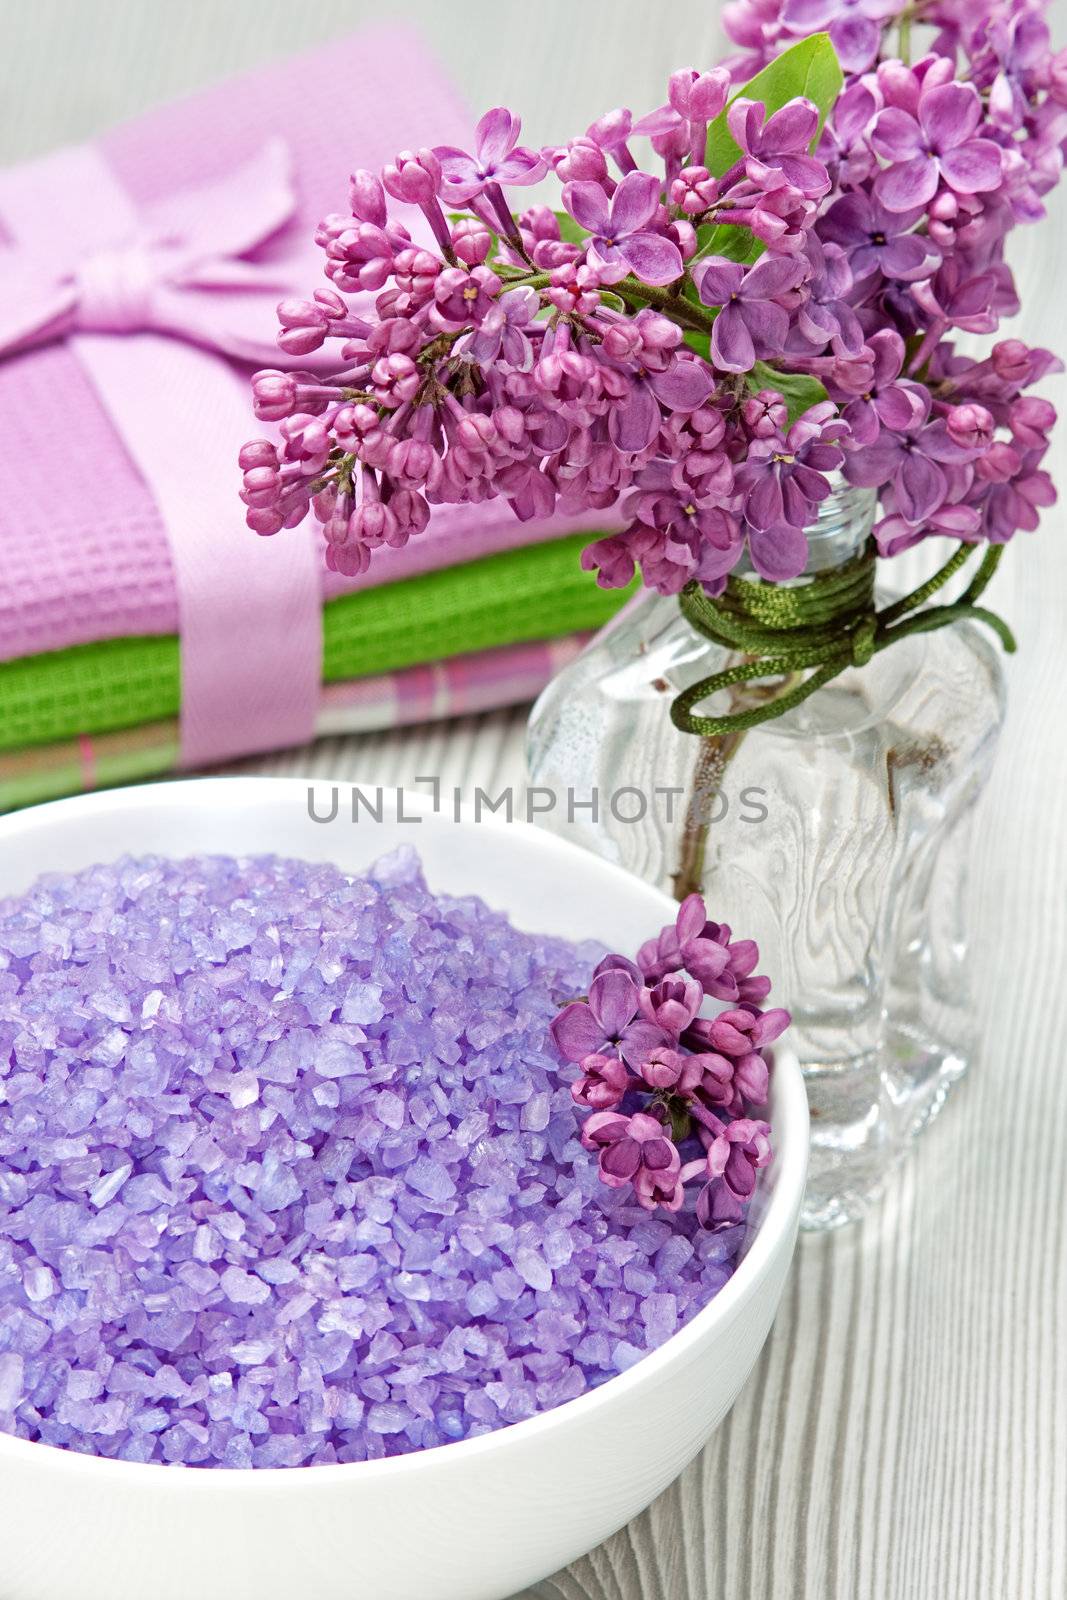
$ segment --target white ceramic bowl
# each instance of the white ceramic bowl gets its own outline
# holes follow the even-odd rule
[[[775,1315],[793,1249],[805,1174],[808,1132],[805,1090],[795,1061],[779,1052],[770,1107],[776,1153],[756,1199],[748,1253],[717,1297],[665,1345],[598,1389],[555,1409],[486,1436],[380,1462],[279,1470],[177,1470],[94,1458],[0,1435],[0,1597],[4,1600],[290,1600],[299,1595],[349,1600],[499,1600],[561,1567],[621,1526],[651,1501],[695,1455],[728,1410],[752,1368]],[[632,951],[677,909],[662,893],[539,829],[491,820],[459,823],[432,814],[426,800],[404,797],[405,823],[387,798],[383,823],[347,820],[348,787],[341,786],[338,819],[329,825],[311,820],[305,781],[245,778],[189,781],[103,793],[51,804],[0,820],[0,896],[22,889],[43,871],[73,869],[127,853],[281,853],[359,870],[400,841],[417,844],[434,889],[478,893],[528,929],[595,938]],[[316,784],[319,815],[330,811],[332,785]]]

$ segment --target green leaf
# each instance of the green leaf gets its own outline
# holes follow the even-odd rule
[[[698,229],[698,248],[696,260],[708,255],[716,255],[747,266],[756,261],[766,248],[764,243],[747,228],[739,225],[722,223]]]
[[[826,389],[818,379],[807,374],[781,372],[762,362],[757,362],[746,376],[746,384],[754,393],[767,388],[774,390],[781,394],[786,403],[790,425],[812,407],[828,398]]]
[[[683,336],[684,343],[706,361],[710,362],[710,334],[696,330],[686,330]]]
[[[811,100],[820,110],[819,132],[843,85],[843,74],[828,34],[818,33],[802,40],[774,60],[739,91],[737,96],[764,103],[768,117],[793,99],[803,96]],[[741,152],[730,134],[725,111],[708,127],[705,165],[714,176],[721,176],[741,158]]]

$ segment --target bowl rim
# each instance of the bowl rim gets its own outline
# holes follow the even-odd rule
[[[775,1185],[744,1256],[726,1283],[688,1323],[625,1370],[571,1400],[477,1436],[375,1460],[290,1467],[218,1468],[124,1461],[0,1433],[0,1467],[49,1469],[70,1474],[107,1472],[116,1486],[165,1489],[179,1484],[193,1494],[276,1493],[282,1485],[311,1480],[323,1488],[415,1475],[450,1464],[458,1468],[508,1444],[517,1449],[558,1427],[589,1418],[625,1395],[649,1386],[730,1321],[755,1294],[782,1241],[795,1234],[807,1171],[809,1122],[806,1091],[799,1063],[788,1049],[778,1049],[774,1060]],[[52,801],[0,817],[0,851],[9,839],[43,830],[62,817],[155,807],[195,798],[199,807],[215,798],[231,803],[269,789],[275,798],[316,787],[358,788],[358,781],[318,777],[241,775],[182,779],[102,790]],[[577,857],[609,878],[633,881],[660,897],[667,912],[677,905],[665,892],[566,840],[524,821],[509,822],[492,814],[476,825],[534,837],[536,847],[567,857]],[[404,809],[429,811],[429,798],[404,788]],[[458,814],[436,813],[443,826],[463,826],[469,820],[462,806]]]

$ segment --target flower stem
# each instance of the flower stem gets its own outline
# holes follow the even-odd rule
[[[898,51],[900,58],[906,65],[910,65],[910,46],[911,26],[914,13],[910,6],[901,13],[899,20],[898,39]]]
[[[711,334],[715,323],[715,315],[683,298],[674,287],[663,288],[645,284],[631,276],[612,286],[615,293],[629,303],[653,306],[679,325],[693,331]]]
[[[700,736],[690,796],[684,816],[678,867],[672,875],[672,887],[675,898],[681,903],[689,894],[704,892],[707,845],[712,818],[711,812],[730,763],[736,755],[748,729],[716,735]],[[800,674],[793,672],[770,685],[738,684],[731,689],[731,713],[738,712],[757,704],[763,704],[784,694],[798,681]]]

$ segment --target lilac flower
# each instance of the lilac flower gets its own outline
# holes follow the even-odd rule
[[[806,344],[822,350],[829,344],[837,354],[855,356],[864,348],[864,335],[858,317],[846,298],[854,285],[844,250],[833,244],[824,245],[814,233],[805,241],[804,252],[811,269],[807,280],[805,297],[797,311],[796,334],[801,337],[787,340],[788,349],[803,351]]]
[[[804,263],[790,258],[764,257],[747,270],[739,264],[718,256],[710,256],[701,261],[693,273],[693,281],[703,304],[722,308],[716,318],[711,339],[711,352],[715,365],[728,372],[750,371],[757,358],[766,358],[782,353],[788,335],[789,317],[781,298],[798,287],[805,274]]]
[[[643,1053],[664,1041],[664,1031],[639,1015],[640,990],[632,977],[625,971],[609,970],[600,973],[591,983],[588,1000],[571,1002],[553,1021],[551,1032],[557,1047],[568,1061],[580,1062],[590,1055],[618,1052],[625,1061],[639,1060]]]
[[[597,1151],[601,1179],[609,1188],[623,1188],[632,1183],[639,1203],[650,1211],[659,1204],[672,1211],[681,1208],[683,1192],[679,1179],[681,1163],[678,1151],[661,1122],[649,1115],[640,1112],[628,1117],[615,1112],[599,1112],[588,1118],[582,1129],[582,1142],[586,1149]]]
[[[671,480],[672,469],[664,462],[656,461],[638,474],[641,487],[626,499],[623,509],[636,519],[624,533],[591,545],[583,552],[582,565],[587,570],[599,569],[601,587],[617,587],[632,579],[635,563],[640,565],[645,582],[662,594],[677,594],[691,578],[714,587],[738,562],[743,548],[737,520],[717,504],[705,503],[679,491]]]
[[[873,196],[860,189],[843,195],[832,204],[818,225],[820,237],[843,248],[847,254],[854,279],[858,282],[874,272],[909,283],[929,276],[941,260],[940,252],[925,235],[912,231],[925,213],[921,207],[899,212],[890,211]]]
[[[539,304],[535,291],[520,288],[504,292],[483,317],[479,327],[459,340],[455,347],[456,353],[487,366],[500,356],[517,370],[528,371],[533,364],[533,347],[525,330],[533,319]]]
[[[625,1063],[617,1056],[595,1053],[582,1058],[581,1064],[581,1075],[571,1086],[572,1097],[580,1106],[597,1111],[610,1110],[619,1104],[623,1098],[629,1083],[629,1075]]]
[[[436,152],[424,149],[417,152],[403,151],[383,169],[382,180],[385,190],[393,197],[408,204],[423,205],[435,199],[441,185],[442,173]],[[356,194],[361,207],[373,194],[370,209],[376,220],[379,213],[376,197],[362,180]]]
[[[967,271],[956,258],[949,258],[931,281],[916,285],[912,291],[920,307],[929,314],[932,321],[940,321],[971,333],[990,333],[998,326],[1001,310],[997,304],[999,284],[995,271],[963,274]],[[1008,315],[1019,308],[1017,302],[1007,308]]]
[[[438,315],[450,325],[480,324],[488,314],[502,287],[500,278],[486,266],[477,266],[471,269],[460,267],[446,268],[437,275],[434,285],[434,300]]]
[[[504,107],[496,107],[485,113],[475,128],[475,153],[471,155],[454,147],[445,146],[435,147],[433,153],[440,165],[442,198],[449,204],[461,205],[482,194],[489,185],[509,186],[533,184],[545,175],[548,166],[541,154],[517,145],[522,122]]]
[[[785,433],[751,441],[747,460],[737,472],[737,483],[745,493],[744,508],[746,519],[753,529],[763,532],[786,525],[800,530],[812,520],[817,505],[831,492],[827,475],[840,467],[845,457],[835,439],[848,430],[829,401],[813,407]],[[752,547],[753,560],[757,561],[757,546]]]
[[[883,431],[876,442],[863,446],[848,455],[844,469],[849,481],[859,486],[880,488],[892,484],[896,507],[909,522],[916,523],[930,517],[945,500],[949,485],[942,465],[966,460],[969,454],[951,439],[944,420],[930,420],[930,402],[927,394],[921,413],[898,431]]]
[[[958,194],[970,195],[994,189],[1000,181],[1002,167],[1000,147],[991,140],[974,137],[982,116],[982,101],[972,85],[956,82],[939,85],[921,93],[915,116],[895,105],[882,110],[874,125],[872,144],[876,152],[891,163],[876,181],[874,194],[889,211],[904,212],[926,204],[934,197],[941,181]]]
[[[728,964],[727,951],[719,940],[717,926],[709,922],[703,897],[693,892],[682,902],[674,924],[664,928],[659,935],[643,944],[637,955],[637,964],[648,982],[656,982],[677,971],[686,970],[710,993],[709,985],[717,981]]]
[[[982,532],[992,543],[1005,543],[1019,530],[1034,531],[1038,525],[1040,510],[1055,503],[1056,493],[1048,473],[1039,467],[1045,449],[1018,451],[1008,447],[1013,458],[1010,474],[997,481],[991,481],[979,506],[982,516]],[[978,471],[989,457],[982,459]]]
[[[830,181],[824,165],[808,153],[818,131],[819,111],[811,101],[801,98],[792,101],[767,118],[764,104],[738,96],[729,108],[727,118],[730,133],[745,157],[748,176],[756,181],[764,180],[772,173],[781,173],[789,184],[810,199],[819,198],[830,189]]]
[[[871,335],[868,344],[874,356],[873,376],[869,389],[844,405],[843,416],[851,431],[851,438],[857,446],[875,443],[883,429],[903,431],[925,414],[928,403],[926,392],[921,386],[900,377],[905,357],[905,346],[900,334],[885,328]]]
[[[673,281],[682,275],[683,263],[677,244],[651,229],[660,207],[660,185],[654,175],[633,171],[624,177],[610,200],[602,187],[592,183],[569,183],[563,189],[563,203],[570,215],[591,235],[590,248],[595,264],[612,272],[619,280],[629,271],[646,283],[659,286]]]
[[[877,55],[886,22],[900,11],[900,0],[786,0],[782,13],[782,22],[791,32],[804,36],[827,29],[842,67],[848,72],[862,72],[870,66]]]
[[[646,1020],[666,1033],[676,1037],[680,1036],[697,1015],[703,1002],[704,992],[702,985],[693,978],[666,977],[651,988],[643,988],[639,995],[639,1010]]]
[[[650,1051],[639,1065],[640,1076],[650,1088],[657,1090],[668,1090],[675,1094],[686,1095],[691,1093],[702,1081],[704,1075],[700,1057],[682,1052],[667,1046],[659,1046]]]
[[[721,946],[726,952],[726,965],[718,975],[703,979],[706,992],[709,996],[729,1003],[758,1006],[770,993],[771,983],[769,978],[754,973],[760,955],[755,940],[745,939],[733,940],[730,926],[709,921],[705,925],[703,936]]]
[[[930,536],[943,536],[966,541],[973,540],[979,533],[981,526],[981,515],[976,507],[962,504],[952,505],[945,504],[936,509],[921,521],[916,523],[909,522],[905,517],[895,512],[881,519],[873,530],[880,555],[891,556],[899,554]]]
[[[742,1115],[746,1105],[763,1105],[767,1101],[770,1080],[767,1060],[759,1051],[754,1050],[742,1055],[730,1057],[702,1047],[699,1039],[694,1038],[690,1046],[695,1053],[686,1059],[699,1069],[700,1096],[711,1105],[728,1112],[732,1116]]]
[[[708,1148],[706,1165],[709,1181],[697,1200],[697,1215],[703,1226],[712,1229],[732,1225],[743,1218],[746,1206],[755,1188],[756,1174],[770,1160],[769,1125],[763,1121],[741,1118],[727,1124],[719,1123],[719,1130]]]
[[[781,1009],[774,1009],[764,1012],[743,1007],[722,1012],[718,1017],[702,1025],[701,1035],[715,1052],[731,1057],[746,1056],[772,1042],[782,1034],[790,1021],[789,1013]]]
[[[707,366],[689,360],[673,358],[661,369],[642,367],[629,378],[626,396],[611,411],[609,426],[610,438],[619,449],[629,452],[643,452],[654,440],[663,420],[663,412],[693,412],[706,402],[715,385]]]

